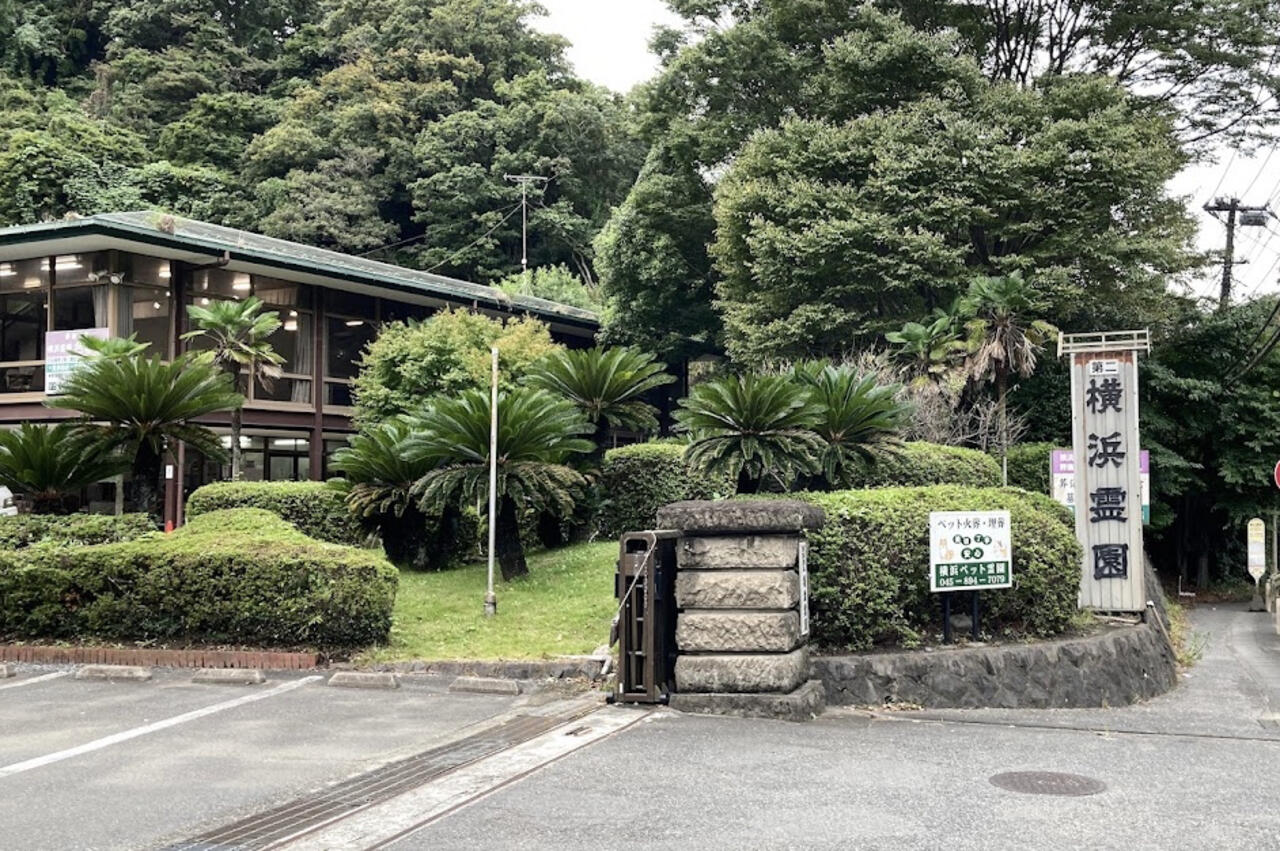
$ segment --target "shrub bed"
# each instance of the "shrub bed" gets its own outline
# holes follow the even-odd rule
[[[176,531],[139,540],[88,546],[38,545],[22,551],[0,553],[0,635],[13,638],[94,638],[123,641],[160,640],[287,647],[356,647],[387,639],[399,574],[377,552],[321,542],[308,537],[275,514],[261,509],[234,509],[201,514]]]
[[[1050,462],[1050,453],[1057,445],[1047,442],[1016,444],[1010,447],[1007,454],[1008,485],[1034,492],[1049,495],[1051,491]]]
[[[683,444],[672,442],[647,442],[606,451],[601,473],[601,481],[604,499],[596,524],[599,536],[607,538],[615,538],[628,531],[651,529],[655,527],[657,510],[668,503],[690,499],[707,499],[731,496],[735,487],[728,476],[712,476],[695,471],[685,462]]]
[[[849,489],[905,486],[958,485],[973,487],[997,487],[1002,484],[1001,465],[985,453],[977,450],[922,442],[907,442],[896,448],[879,454],[876,461],[860,469],[852,468],[846,472],[842,485]]]
[[[822,507],[828,516],[824,528],[810,534],[811,605],[814,641],[823,649],[859,651],[878,645],[914,646],[927,631],[940,630],[940,601],[929,589],[928,515],[933,510],[1007,510],[1011,513],[1014,587],[982,592],[982,630],[996,635],[1045,637],[1067,630],[1077,609],[1080,562],[1079,547],[1067,513],[1049,498],[1007,489],[940,486],[798,494],[800,498]]]
[[[237,508],[257,508],[271,511],[291,523],[307,536],[332,543],[362,546],[369,535],[347,508],[343,495],[321,482],[302,482],[219,482],[200,487],[187,499],[186,516],[192,518],[214,511]]]
[[[51,515],[26,515],[0,516],[0,550],[18,550],[44,543],[75,545],[89,545],[134,540],[157,530],[153,520],[143,512],[118,516],[79,514],[61,516]]]

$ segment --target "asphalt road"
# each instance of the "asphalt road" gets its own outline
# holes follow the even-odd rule
[[[1174,692],[1141,706],[1102,710],[899,712],[831,711],[810,724],[684,716],[664,710],[597,708],[577,699],[449,695],[445,679],[413,678],[395,692],[342,690],[296,676],[243,687],[193,685],[187,672],[160,673],[147,683],[77,681],[68,676],[36,681],[54,669],[25,669],[19,678],[0,681],[0,849],[163,848],[295,799],[312,800],[334,783],[448,742],[461,742],[449,769],[282,843],[289,848],[661,848],[1280,848],[1280,659],[1269,616],[1206,606],[1192,616],[1207,640],[1203,659]],[[1105,790],[1082,798],[1026,794],[995,787],[989,778],[1010,771],[1068,772],[1102,781]],[[527,734],[497,752],[476,749],[513,717]],[[575,720],[559,721],[564,709],[577,706]],[[527,727],[540,712],[552,721]]]
[[[645,848],[896,848],[908,849],[1145,848],[1280,849],[1280,728],[1268,717],[1280,711],[1280,644],[1269,615],[1247,613],[1241,608],[1201,608],[1192,615],[1206,642],[1203,659],[1174,692],[1140,706],[1105,710],[907,712],[877,715],[837,709],[808,724],[692,717],[663,713],[401,840],[395,849],[554,847],[558,849]],[[1086,798],[1011,793],[990,784],[989,777],[1012,771],[1067,772],[1103,781],[1106,791]]]

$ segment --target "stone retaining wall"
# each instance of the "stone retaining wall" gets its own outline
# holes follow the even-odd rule
[[[1176,683],[1176,660],[1164,635],[1149,615],[1149,621],[1133,626],[1113,626],[1091,636],[1035,643],[856,655],[811,657],[812,676],[823,681],[828,704],[880,706],[899,702],[934,708],[1049,708],[1119,706],[1154,697],[1171,689]]]

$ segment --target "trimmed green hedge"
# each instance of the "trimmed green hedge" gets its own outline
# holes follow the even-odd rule
[[[293,524],[306,535],[320,540],[353,546],[362,546],[369,535],[348,509],[343,496],[322,482],[242,482],[214,483],[200,487],[187,499],[186,514],[189,519],[214,511],[237,508],[258,508],[271,511]]]
[[[76,545],[87,545],[134,540],[157,530],[153,520],[143,512],[118,516],[82,514],[60,516],[52,515],[22,515],[0,516],[0,550],[20,550],[32,546],[46,543]]]
[[[881,453],[875,462],[862,469],[849,469],[841,484],[850,489],[907,486],[958,485],[973,487],[999,487],[1002,483],[1000,465],[989,456],[978,450],[921,442],[907,442],[896,448]]]
[[[681,500],[714,498],[731,496],[735,487],[729,477],[708,475],[691,469],[684,459],[685,444],[670,442],[648,442],[609,450],[605,455],[601,473],[601,481],[604,499],[596,524],[598,534],[605,538],[615,538],[626,532],[655,528],[657,510],[664,505]]]
[[[1068,513],[1049,498],[1010,489],[943,486],[797,494],[800,498],[822,507],[828,515],[823,529],[810,533],[810,556],[812,624],[814,642],[826,650],[862,651],[877,645],[915,645],[925,633],[941,630],[940,600],[929,591],[928,517],[932,510],[1007,510],[1011,511],[1014,587],[983,592],[982,631],[1007,636],[1051,636],[1067,629],[1076,613],[1080,571],[1080,551]]]
[[[1010,447],[1007,453],[1008,485],[1034,492],[1049,495],[1051,491],[1050,454],[1056,445],[1049,442],[1018,444]]]
[[[18,552],[0,553],[0,637],[50,639],[94,638],[119,641],[151,640],[289,647],[358,647],[387,639],[398,578],[397,570],[377,552],[321,542],[306,536],[272,512],[259,509],[235,509],[199,515],[174,532],[133,541],[92,546],[41,545]]]

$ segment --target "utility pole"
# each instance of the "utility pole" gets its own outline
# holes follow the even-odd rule
[[[527,293],[529,286],[527,256],[527,190],[529,185],[533,183],[543,184],[551,178],[539,176],[520,174],[504,174],[504,179],[518,184],[521,188],[522,226],[522,268],[523,286]]]
[[[1218,311],[1224,310],[1230,303],[1233,266],[1238,262],[1234,258],[1234,239],[1236,226],[1264,226],[1270,213],[1268,205],[1256,206],[1242,205],[1237,197],[1219,197],[1204,205],[1203,209],[1211,214],[1226,213],[1226,241],[1223,256],[1223,267]]]

